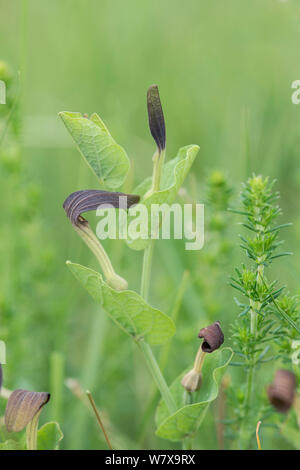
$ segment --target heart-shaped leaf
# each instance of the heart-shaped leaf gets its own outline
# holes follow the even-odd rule
[[[98,178],[101,184],[108,188],[114,189],[120,187],[123,183],[127,174],[130,165],[128,157],[125,151],[120,145],[115,142],[104,123],[96,113],[92,114],[89,118],[83,117],[81,113],[75,112],[61,112],[59,114],[77,145],[81,153],[91,168]]]
[[[78,264],[72,263],[68,260],[67,264],[74,275],[82,284],[97,303],[99,303],[117,325],[129,335],[137,339],[144,338],[149,344],[162,344],[175,334],[175,326],[171,318],[159,310],[152,307],[138,294],[132,290],[117,291],[104,282],[103,278],[98,272]]]
[[[48,422],[41,427],[38,431],[37,436],[37,446],[38,450],[57,450],[59,447],[59,445],[64,436],[58,423],[56,422]]]
[[[164,401],[161,401],[157,409],[156,416],[156,421],[157,427],[156,436],[173,441],[181,441],[186,438],[192,437],[199,428],[205,416],[210,403],[218,397],[219,384],[233,355],[231,348],[223,348],[206,355],[202,370],[202,384],[200,390],[192,395],[195,399],[195,403],[188,405],[184,405],[184,389],[181,384],[181,379],[186,371],[177,378],[170,387],[171,394],[172,394],[178,409],[176,413],[170,415]]]
[[[287,418],[280,427],[280,432],[282,436],[286,439],[286,441],[290,443],[295,449],[300,450],[300,431],[295,412],[291,411],[288,416],[288,420]]]
[[[141,196],[140,204],[129,210],[129,221],[131,214],[141,214],[141,218],[145,213],[145,219],[141,222],[145,227],[140,229],[140,233],[145,232],[150,239],[151,229],[151,218],[150,216],[152,204],[172,204],[176,197],[177,193],[190,169],[195,159],[199,149],[199,146],[195,145],[190,145],[180,149],[177,156],[173,159],[166,163],[163,169],[161,180],[161,189],[148,195],[147,193],[151,187],[152,177],[148,178],[134,190],[135,193]],[[139,250],[145,249],[150,240],[140,237],[135,239],[131,238],[128,238],[127,243],[132,249]],[[147,210],[140,213],[140,205],[145,206]]]

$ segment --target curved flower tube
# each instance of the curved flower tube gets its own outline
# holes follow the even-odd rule
[[[63,208],[65,209],[67,216],[78,234],[92,251],[96,257],[103,271],[107,283],[113,288],[117,290],[125,290],[128,286],[127,281],[115,273],[114,269],[108,256],[102,245],[94,233],[91,229],[87,220],[81,216],[82,213],[98,209],[99,207],[103,208],[108,207],[127,209],[138,202],[140,198],[138,195],[132,195],[116,192],[111,192],[99,190],[81,190],[70,194],[63,203]]]

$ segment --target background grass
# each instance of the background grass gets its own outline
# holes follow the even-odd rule
[[[224,171],[233,187],[234,205],[242,183],[253,171],[276,178],[284,212],[282,222],[292,221],[295,225],[286,231],[286,249],[295,253],[293,257],[276,261],[272,273],[293,292],[299,292],[300,179],[299,160],[300,107],[291,103],[291,82],[300,78],[299,44],[300,38],[300,6],[297,0],[282,2],[275,0],[202,0],[141,2],[137,0],[53,0],[49,2],[37,0],[0,0],[0,58],[9,63],[15,75],[21,71],[21,153],[8,153],[3,142],[0,180],[1,194],[0,256],[0,338],[7,342],[7,364],[4,370],[6,387],[53,391],[53,397],[43,417],[59,419],[65,436],[63,449],[106,448],[88,411],[63,383],[66,377],[78,378],[84,389],[89,388],[112,426],[112,433],[129,447],[165,448],[174,445],[155,438],[153,416],[142,425],[151,382],[142,358],[128,339],[107,319],[73,278],[64,263],[67,258],[96,268],[95,260],[72,229],[62,209],[63,200],[71,191],[97,187],[97,182],[86,167],[57,114],[63,110],[99,113],[118,142],[126,148],[134,167],[133,182],[139,182],[151,172],[154,145],[148,129],[145,100],[147,87],[153,83],[159,84],[166,120],[168,157],[174,156],[179,147],[193,143],[201,145],[200,153],[185,186],[197,201],[205,200],[205,181],[214,169]],[[230,345],[228,326],[238,313],[228,279],[240,257],[237,217],[230,215],[228,239],[234,245],[227,261],[209,259],[208,242],[200,253],[185,252],[183,242],[159,241],[156,246],[151,291],[151,303],[170,313],[185,268],[191,273],[178,317],[177,328],[165,373],[170,381],[192,361],[197,345],[195,338],[199,328],[209,320],[220,320],[225,330],[226,344]],[[106,242],[106,246],[114,262],[133,289],[139,289],[142,255],[117,242]],[[217,448],[216,431],[211,410],[197,439],[198,448]],[[265,449],[287,446],[274,431],[265,431],[262,438]],[[274,367],[271,363],[263,380],[271,379]]]

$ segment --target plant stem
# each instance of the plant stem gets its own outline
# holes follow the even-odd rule
[[[38,411],[31,421],[29,423],[26,428],[26,442],[27,450],[37,450],[37,436],[39,417],[42,410]]]
[[[182,449],[185,450],[192,450],[193,446],[193,441],[192,437],[188,437],[182,440]],[[191,405],[193,402],[192,393],[187,391],[188,390],[184,390],[184,405]]]
[[[160,187],[160,183],[163,165],[165,157],[165,150],[164,150],[160,152],[157,150],[153,158],[154,164],[153,168],[152,185],[151,192],[154,192],[159,191]]]
[[[161,371],[151,348],[144,340],[140,340],[138,344],[143,354],[149,369],[156,384],[167,407],[170,414],[175,413],[177,408],[168,386]],[[141,286],[141,295],[147,302],[149,294],[150,281],[152,264],[154,247],[154,239],[152,238],[149,243],[148,247],[144,251]],[[153,157],[154,163],[152,185],[150,192],[158,191],[160,186],[160,182],[164,159],[165,155],[165,151],[160,152],[158,150]]]
[[[244,409],[244,413],[240,436],[241,436],[240,442],[243,448],[248,439],[249,439],[248,434],[245,430],[247,423],[248,414],[251,407],[252,402],[253,380],[255,368],[255,353],[252,353],[251,363],[249,365],[247,376],[246,393]],[[250,299],[250,331],[252,335],[254,345],[252,349],[255,350],[255,343],[257,331],[257,315],[256,311],[260,309],[261,304]],[[260,284],[263,282],[263,274],[264,270],[262,265],[258,265],[257,268],[257,276],[256,274],[257,283]]]
[[[150,282],[152,263],[154,247],[154,241],[155,240],[151,239],[148,246],[144,251],[143,264],[142,272],[141,285],[141,296],[147,301],[148,301]]]
[[[150,346],[143,340],[138,342],[139,346],[144,355],[144,357],[147,363],[148,367],[157,386],[160,391],[161,395],[165,402],[169,412],[171,414],[175,413],[177,409],[175,402],[171,394],[168,386],[162,374],[155,357],[152,351]]]
[[[101,364],[104,359],[103,356],[103,349],[105,345],[105,338],[107,337],[108,325],[108,318],[102,310],[94,312],[87,344],[87,349],[84,355],[84,359],[83,363],[84,365],[80,382],[91,389],[95,388],[99,370],[101,370]],[[76,420],[71,430],[70,445],[73,449],[83,448],[87,442],[89,437],[87,426],[88,417],[85,410],[80,404],[74,409],[74,415],[76,415]]]
[[[153,411],[156,402],[157,396],[159,392],[155,384],[153,384],[152,391],[143,415],[141,421],[139,435],[139,442],[143,443],[144,438],[147,427],[146,426],[149,418]],[[185,270],[183,276],[178,289],[174,303],[171,309],[170,316],[176,325],[176,322],[186,288],[189,277],[189,271]],[[163,374],[168,359],[171,348],[172,342],[172,337],[162,348],[158,361],[160,368]]]
[[[86,393],[87,396],[89,400],[95,415],[98,423],[102,431],[107,444],[110,450],[113,450],[112,446],[105,429],[101,419],[100,416],[99,412],[97,408],[93,398],[91,392],[87,390]]]

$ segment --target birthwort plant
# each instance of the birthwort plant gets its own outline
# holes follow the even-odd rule
[[[68,266],[74,275],[83,285],[98,304],[124,332],[132,338],[140,349],[161,395],[161,400],[156,413],[157,435],[165,439],[183,442],[184,447],[192,447],[192,439],[202,423],[209,405],[217,397],[219,384],[233,353],[229,348],[218,349],[223,340],[218,342],[218,346],[203,354],[201,361],[201,388],[192,393],[185,390],[181,383],[185,371],[169,388],[150,345],[164,345],[175,333],[175,325],[172,319],[158,309],[151,306],[148,301],[155,239],[130,238],[125,241],[131,249],[143,251],[140,294],[127,288],[127,280],[116,273],[108,255],[86,220],[81,213],[96,209],[99,204],[112,203],[112,207],[118,207],[118,197],[121,193],[115,192],[124,182],[130,166],[129,159],[124,149],[116,143],[104,123],[95,112],[89,117],[76,112],[61,112],[60,116],[85,160],[97,178],[102,189],[77,191],[69,196],[64,203],[64,209],[75,230],[95,255],[100,265],[102,274],[84,266],[67,261]],[[147,95],[147,105],[150,130],[156,144],[156,150],[153,156],[153,174],[136,188],[133,195],[127,195],[128,207],[141,202],[149,211],[152,204],[172,204],[199,150],[198,145],[191,145],[181,148],[175,158],[166,162],[166,139],[165,122],[157,86],[153,85],[149,89]],[[123,242],[119,240],[114,243]]]

